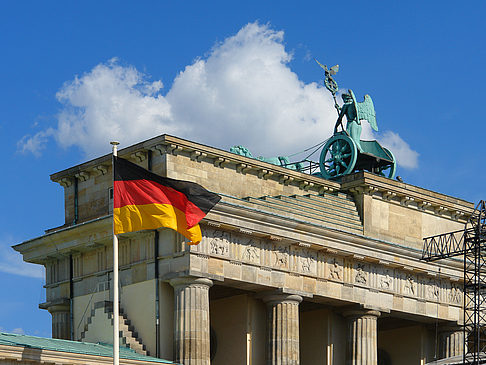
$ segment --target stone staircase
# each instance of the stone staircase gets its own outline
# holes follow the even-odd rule
[[[249,197],[242,199],[226,196],[224,196],[224,200],[228,202],[245,206],[294,219],[308,222],[345,231],[362,234],[363,230],[363,226],[355,203],[351,197],[343,193],[325,193],[322,195],[309,194],[305,195],[277,196]]]
[[[94,304],[92,308],[91,312],[86,321],[82,333],[81,331],[80,340],[82,341],[86,340],[88,336],[90,328],[94,326],[95,321],[100,321],[105,328],[108,327],[111,332],[111,339],[108,332],[108,338],[101,337],[96,342],[105,342],[112,343],[113,323],[113,303],[110,301],[102,301]],[[138,334],[128,317],[121,307],[118,319],[119,323],[120,343],[133,350],[139,354],[149,356],[149,353],[143,344],[142,339],[138,337]]]

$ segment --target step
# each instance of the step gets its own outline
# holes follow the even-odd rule
[[[302,196],[318,199],[319,201],[323,201],[333,205],[344,207],[354,208],[355,204],[354,200],[350,197],[346,196],[346,198],[340,197],[337,196],[333,194],[326,193],[322,195],[312,194],[307,194]]]
[[[352,230],[358,232],[362,232],[362,228],[361,224],[351,224],[337,219],[333,219],[327,218],[322,215],[308,213],[298,209],[292,209],[291,207],[280,204],[271,203],[262,199],[252,198],[248,198],[250,202],[261,207],[265,207],[267,209],[271,209],[281,216],[284,211],[291,218],[302,220],[321,225],[331,225],[337,228],[342,229]]]
[[[332,209],[320,207],[318,205],[306,204],[303,202],[294,198],[281,196],[277,197],[264,197],[263,200],[270,202],[282,202],[282,204],[298,212],[304,211],[309,213],[318,217],[323,217],[327,219],[335,220],[339,222],[345,222],[351,224],[361,225],[361,222],[357,213],[357,211],[355,215],[350,214],[345,214],[345,213],[336,211]]]
[[[356,210],[356,205],[354,201],[350,200],[345,201],[341,200],[337,200],[330,198],[329,199],[329,195],[318,195],[308,194],[303,196],[318,204],[327,205],[325,204],[329,205],[342,209],[349,209]]]
[[[284,201],[296,204],[305,206],[305,207],[319,211],[331,212],[336,215],[345,218],[352,220],[359,220],[359,216],[357,211],[355,207],[351,208],[344,208],[326,203],[322,204],[317,203],[307,197],[297,196],[287,197],[289,196],[278,196],[274,198],[280,199]]]

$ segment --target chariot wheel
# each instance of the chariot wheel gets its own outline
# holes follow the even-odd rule
[[[393,163],[387,166],[381,167],[379,168],[378,175],[386,177],[392,179],[395,177],[396,169],[396,161],[395,157],[392,152],[388,149],[383,147],[383,149],[393,162]]]
[[[357,159],[358,153],[356,145],[351,138],[344,133],[337,133],[329,139],[324,146],[321,152],[320,159],[320,168],[322,177],[329,179],[334,179],[353,172]]]

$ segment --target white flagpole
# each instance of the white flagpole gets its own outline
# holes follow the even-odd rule
[[[118,274],[118,237],[114,233],[114,224],[113,227],[113,365],[119,365],[119,305]],[[114,141],[109,143],[113,146],[112,148],[113,156],[117,156],[117,146],[119,142]],[[113,188],[114,190],[114,181],[115,181],[113,177]],[[114,164],[113,167],[113,176],[114,178]]]

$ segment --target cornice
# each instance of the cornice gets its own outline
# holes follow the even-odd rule
[[[365,195],[391,203],[429,213],[435,215],[452,219],[458,221],[466,222],[474,210],[474,204],[470,202],[426,189],[412,185],[385,178],[377,175],[366,172],[359,172],[354,174],[343,177],[341,184],[341,191],[350,193],[356,196]]]
[[[341,183],[328,180],[236,154],[219,149],[165,134],[133,145],[119,150],[119,155],[132,161],[138,163],[145,161],[149,151],[158,154],[180,155],[195,161],[204,161],[220,168],[231,167],[241,174],[253,173],[262,179],[273,179],[283,185],[295,185],[306,191],[310,190],[319,193],[341,191],[357,195],[368,195],[387,202],[400,205],[457,221],[466,222],[474,210],[473,203],[426,189],[376,175],[366,172],[360,172],[343,177]],[[51,175],[51,179],[64,187],[70,187],[76,178],[80,181],[85,181],[93,177],[107,174],[111,166],[111,154],[105,155]]]
[[[325,251],[343,256],[354,257],[361,260],[372,262],[378,262],[391,267],[403,267],[416,272],[425,272],[432,276],[437,276],[441,267],[441,274],[459,279],[462,275],[463,266],[461,262],[453,260],[443,260],[438,264],[425,262],[421,260],[422,251],[394,243],[313,223],[289,218],[222,201],[210,211],[204,221],[209,225],[224,229],[233,230],[259,237],[310,248],[314,250]]]
[[[181,155],[196,161],[205,161],[217,167],[224,168],[234,166],[237,172],[245,174],[252,172],[263,179],[274,178],[282,184],[287,185],[291,183],[299,186],[304,190],[312,190],[322,193],[328,191],[336,191],[340,189],[339,183],[296,171],[248,157],[242,156],[216,148],[193,142],[169,135],[162,135],[119,150],[118,155],[137,163],[145,161],[148,151],[160,154]],[[92,177],[106,174],[111,164],[111,155],[107,154],[98,158],[50,175],[51,180],[65,187],[71,186],[75,178],[85,181]]]
[[[431,276],[436,276],[439,272],[439,265],[421,261],[421,251],[394,243],[336,229],[298,219],[286,217],[245,206],[241,206],[222,200],[209,213],[203,220],[202,224],[226,230],[232,230],[248,235],[288,244],[304,247],[315,250],[327,252],[370,262],[378,262],[383,265],[396,268],[401,267],[410,271],[426,273]],[[112,236],[112,214],[91,221],[50,232],[40,237],[12,246],[15,250],[23,254],[25,261],[42,264],[56,257],[64,257],[69,253],[85,251],[93,249],[101,244],[110,244]],[[440,263],[441,276],[459,279],[462,271],[462,265],[459,261],[445,260]],[[138,233],[122,234],[121,239],[127,238]]]

